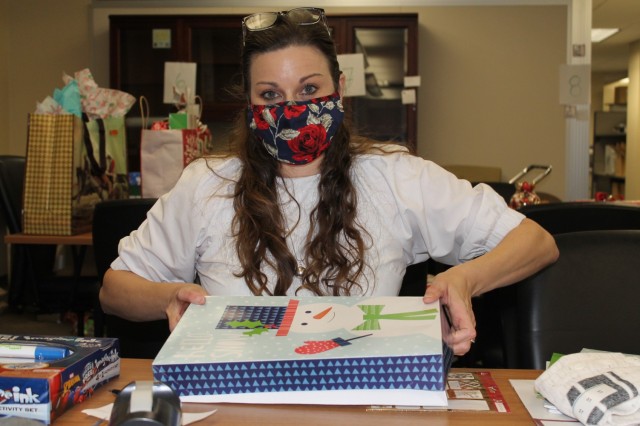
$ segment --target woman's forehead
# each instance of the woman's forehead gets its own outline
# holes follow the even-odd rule
[[[288,76],[297,74],[304,75],[312,73],[318,73],[330,76],[328,61],[320,51],[312,46],[290,46],[284,48],[255,55],[252,60],[250,69],[253,79],[262,75],[270,75],[274,78]]]

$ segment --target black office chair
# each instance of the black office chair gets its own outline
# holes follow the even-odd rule
[[[420,296],[424,295],[426,288],[428,269],[428,261],[424,261],[407,267],[401,286],[399,296]]]
[[[591,230],[622,229],[640,229],[640,208],[635,206],[606,202],[564,202],[523,206],[518,210],[529,218],[535,221],[552,234]]]
[[[592,202],[565,202],[522,206],[518,211],[539,224],[554,236],[570,232],[605,230],[613,230],[640,229],[640,208],[616,203]],[[502,312],[511,309],[516,303],[516,291],[513,285],[486,293],[482,296],[485,315],[478,322],[479,341],[487,336],[493,342],[498,335],[500,349],[492,349],[493,356],[489,356],[491,367],[504,368],[516,365],[513,355],[516,351],[516,339],[518,332],[516,323],[511,317],[508,321],[503,317]]]
[[[557,262],[529,278],[511,287],[515,292],[515,303],[502,311],[503,321],[517,324],[514,343],[507,352],[506,368],[526,368],[543,369],[553,353],[572,353],[580,351],[584,348],[640,354],[640,310],[637,302],[640,298],[640,288],[636,263],[640,252],[640,230],[603,230],[565,233],[555,236],[561,254]],[[514,339],[514,335],[507,335],[505,339]]]
[[[58,297],[42,297],[41,293],[42,287],[53,279],[53,269],[56,251],[56,245],[11,245],[11,274],[9,286],[9,305],[12,310],[21,311],[26,308],[38,311],[52,311],[58,309],[62,306],[60,291],[56,292]],[[22,232],[22,206],[25,166],[25,156],[0,155],[0,207],[5,220],[8,232],[12,234]]]
[[[93,243],[97,274],[101,282],[112,261],[118,256],[118,244],[120,239],[128,235],[144,221],[147,213],[156,200],[149,198],[110,200],[98,203],[95,208],[93,223]],[[121,357],[130,358],[154,358],[170,334],[168,320],[163,320],[143,322],[132,322],[116,316],[103,314],[98,305],[94,317],[94,324],[96,335],[105,335],[109,337],[116,337],[120,339]]]

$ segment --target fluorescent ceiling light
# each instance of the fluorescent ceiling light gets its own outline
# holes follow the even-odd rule
[[[619,32],[619,28],[593,28],[591,31],[591,41],[595,43],[601,42],[606,39]]]

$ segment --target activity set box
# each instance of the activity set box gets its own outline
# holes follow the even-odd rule
[[[49,424],[69,408],[92,396],[94,390],[120,374],[119,339],[111,338],[91,338],[75,337],[4,335],[0,333],[0,423],[4,419],[12,417],[24,418]]]

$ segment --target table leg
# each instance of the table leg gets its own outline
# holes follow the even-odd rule
[[[78,287],[80,285],[82,268],[84,261],[87,246],[81,245],[79,246],[70,246],[73,260],[73,282],[70,305],[77,315],[77,336],[82,337],[84,336],[84,310],[80,309],[77,302]]]

